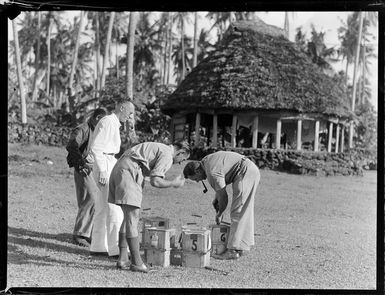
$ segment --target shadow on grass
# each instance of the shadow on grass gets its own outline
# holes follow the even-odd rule
[[[33,264],[42,266],[55,265],[59,264],[69,266],[74,266],[78,268],[90,269],[90,263],[94,262],[93,269],[110,269],[115,266],[114,260],[104,257],[89,257],[89,249],[86,247],[82,247],[72,244],[72,234],[65,233],[53,234],[38,232],[20,228],[8,227],[8,263],[13,264]],[[54,258],[55,254],[51,252],[58,252],[81,256],[75,260],[71,258],[64,260]],[[50,250],[45,254],[33,254],[27,253],[18,246],[29,247],[33,249]],[[107,260],[111,262],[111,266],[102,265],[97,262],[102,260]],[[71,246],[63,245],[57,242],[71,243]],[[40,239],[54,240],[52,242],[42,241]]]

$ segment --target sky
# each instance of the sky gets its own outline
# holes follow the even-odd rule
[[[338,39],[337,29],[342,25],[341,20],[346,21],[347,17],[351,12],[344,11],[334,12],[302,12],[304,11],[290,13],[289,18],[290,27],[289,38],[293,42],[297,27],[302,27],[302,32],[310,37],[311,27],[312,23],[318,32],[322,31],[325,33],[324,38],[327,47],[338,47],[340,43]],[[370,78],[372,91],[372,97],[371,102],[376,110],[378,106],[377,98],[378,96],[378,59],[377,57],[371,60],[370,72],[371,72]],[[285,12],[257,12],[256,15],[267,24],[273,25],[282,28],[284,27],[284,18]],[[198,31],[202,28],[209,29],[211,25],[210,21],[204,16],[208,13],[202,11],[198,13],[199,17],[199,26]],[[376,55],[378,55],[378,26],[375,28],[371,28],[371,32],[374,36],[374,37],[371,43],[376,49]],[[332,65],[336,71],[345,70],[345,63],[339,62]],[[186,34],[192,37],[193,35],[193,23],[187,26]],[[74,15],[79,15],[79,11],[68,11],[68,19],[72,21]],[[8,25],[9,39],[12,40],[12,24],[9,20]],[[351,65],[348,73],[350,83],[353,79],[353,66]],[[155,16],[161,12],[154,12]],[[123,55],[126,50],[122,50]],[[213,35],[213,40],[216,40]]]

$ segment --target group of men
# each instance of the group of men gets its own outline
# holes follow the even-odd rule
[[[67,160],[69,167],[74,167],[74,176],[78,207],[78,211],[73,232],[73,242],[81,246],[89,247],[91,255],[117,257],[117,268],[146,273],[149,269],[143,262],[139,249],[139,236],[138,229],[145,177],[149,178],[150,184],[157,188],[180,187],[184,185],[187,178],[198,182],[206,179],[215,191],[213,206],[216,212],[215,220],[219,225],[228,203],[227,185],[232,184],[233,192],[230,214],[231,221],[230,232],[227,246],[228,250],[216,258],[223,259],[237,259],[246,253],[254,243],[254,199],[260,176],[257,166],[247,158],[235,152],[220,151],[206,156],[200,161],[190,161],[184,168],[183,173],[170,181],[164,177],[173,164],[185,161],[190,157],[190,147],[186,141],[179,141],[169,145],[155,142],[139,143],[128,149],[117,160],[115,156],[119,153],[121,145],[120,130],[122,124],[128,124],[133,129],[135,122],[135,107],[129,100],[116,101],[115,111],[108,115],[104,109],[96,109],[88,121],[78,126],[72,131],[67,148],[68,153]]]

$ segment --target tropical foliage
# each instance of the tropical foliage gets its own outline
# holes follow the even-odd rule
[[[28,122],[39,122],[45,120],[61,124],[75,124],[85,118],[93,107],[104,105],[120,96],[127,98],[127,61],[127,41],[130,37],[129,32],[130,12],[120,12],[113,13],[91,11],[83,14],[83,28],[78,30],[81,20],[81,12],[72,12],[69,19],[68,12],[56,11],[25,11],[15,21],[20,50],[20,71],[16,68],[15,57],[15,41],[9,41],[9,120],[21,120],[21,104],[19,87],[24,86],[24,95]],[[135,27],[132,89],[135,102],[143,113],[138,115],[141,121],[137,127],[150,134],[160,134],[155,130],[151,130],[150,125],[160,130],[162,126],[168,126],[168,119],[162,117],[158,107],[165,99],[159,97],[159,89],[165,89],[172,84],[188,83],[190,73],[196,71],[214,50],[221,50],[221,42],[214,44],[213,40],[220,41],[226,38],[225,33],[232,22],[242,20],[256,20],[255,12],[212,12],[196,17],[195,13],[187,12],[140,12]],[[338,88],[351,88],[346,74],[353,62],[359,26],[358,13],[351,13],[339,29],[340,46],[328,47],[324,41],[325,33],[313,27],[308,37],[300,27],[297,31],[296,44],[304,53],[310,57],[316,68],[328,73],[331,79],[338,82]],[[371,44],[372,37],[369,33],[369,27],[377,24],[376,13],[366,12],[362,30],[363,34],[360,51],[357,91],[357,105],[368,105],[371,95],[369,66],[375,55],[375,49]],[[337,74],[331,71],[331,66],[338,59],[347,63],[344,73]],[[284,40],[281,54],[270,52],[271,59],[279,58],[288,48]],[[240,85],[234,84],[231,93],[225,93],[224,97],[229,97],[241,91]],[[283,59],[277,66],[277,71],[285,72],[288,68]],[[204,17],[212,24],[205,28],[198,25]],[[236,54],[226,54],[219,58],[236,59]],[[289,27],[289,13],[285,13],[285,29]],[[194,38],[189,34],[187,28],[194,26]],[[313,73],[309,73],[304,80],[311,82]],[[264,74],[262,65],[255,79]],[[266,95],[266,104],[271,103],[271,97]],[[224,76],[224,81],[231,82],[230,76]],[[281,95],[279,86],[276,91],[277,98]],[[303,93],[304,99],[312,96],[309,94]],[[245,70],[251,69],[253,65],[246,65]],[[259,90],[264,91],[269,87],[265,85]],[[242,44],[238,44],[241,50],[246,50]],[[357,109],[356,116],[364,114]],[[282,78],[281,85],[289,82]],[[18,82],[18,76],[22,79],[23,85]],[[261,43],[267,45],[263,36]],[[291,102],[297,104],[295,96]],[[297,90],[302,91],[300,86]]]

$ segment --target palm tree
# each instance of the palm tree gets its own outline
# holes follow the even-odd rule
[[[222,38],[225,31],[234,18],[233,13],[231,12],[210,12],[205,16],[214,22],[210,29],[209,30],[210,33],[213,28],[216,28],[218,32],[218,40],[219,42]]]
[[[192,66],[194,69],[197,64],[197,60],[198,42],[198,14],[196,11],[194,14],[194,43],[193,60],[193,64]]]
[[[36,44],[35,61],[35,72],[32,89],[32,101],[36,101],[37,91],[37,80],[39,71],[40,53],[40,48],[41,40],[40,35],[41,19],[41,15],[39,11],[35,12],[37,13],[38,20],[36,36],[36,40],[37,46]]]
[[[13,32],[15,48],[15,56],[17,68],[17,74],[18,78],[19,88],[21,103],[21,114],[22,122],[23,124],[27,123],[26,102],[24,92],[24,86],[23,81],[21,64],[21,60],[20,56],[21,56],[19,44],[18,34],[17,27],[15,19],[13,21],[12,19]]]
[[[130,12],[130,17],[128,30],[127,45],[126,73],[126,95],[129,101],[134,99],[133,94],[133,65],[134,51],[135,35],[136,21],[137,23],[136,16],[136,12]]]
[[[106,39],[104,55],[103,61],[103,65],[101,78],[101,82],[100,84],[101,88],[103,88],[105,84],[105,79],[107,67],[108,57],[109,56],[111,39],[113,25],[115,16],[115,12],[111,12],[110,15],[109,23],[108,28]]]
[[[355,54],[355,61],[353,75],[353,84],[352,105],[352,112],[354,112],[355,108],[356,91],[357,87],[356,80],[357,69],[359,60],[360,52],[360,48],[363,24],[363,16],[361,11],[359,14],[359,30],[356,49]],[[353,148],[353,137],[354,125],[352,121],[350,125],[349,140],[349,148]]]
[[[50,11],[49,13],[48,11],[47,17],[49,24],[48,23],[47,41],[46,39],[47,45],[47,65],[46,84],[46,96],[49,97],[50,89],[51,65],[51,35],[53,23],[51,16],[54,13]]]
[[[180,40],[181,44],[181,56],[184,57],[185,55],[185,39],[184,41],[185,36],[184,29],[185,25],[185,21],[188,22],[189,20],[188,16],[188,12],[178,12],[175,16],[177,24],[180,30],[180,34],[181,38]],[[184,78],[186,74],[186,62],[184,58],[182,58],[182,69],[180,79],[181,82]]]
[[[81,32],[82,32],[83,21],[87,16],[87,12],[80,11],[80,17],[75,44],[75,47],[73,55],[73,60],[70,74],[69,83],[69,104],[68,109],[71,113],[72,112],[74,107],[75,101],[73,90],[74,85],[73,84],[74,76],[75,74],[79,48]]]

